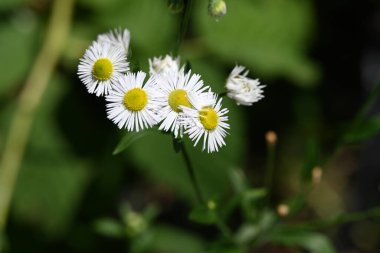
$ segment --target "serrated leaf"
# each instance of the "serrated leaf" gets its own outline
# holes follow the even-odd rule
[[[97,220],[94,224],[94,229],[100,234],[109,237],[117,238],[121,238],[126,235],[125,230],[125,229],[122,224],[121,224],[116,220],[109,218],[102,218],[104,219]]]
[[[150,134],[151,134],[151,130],[142,130],[144,131],[136,132],[128,132],[124,135],[119,143],[116,147],[114,151],[113,150],[113,155],[116,155],[120,153],[129,147],[134,143],[140,139]]]
[[[380,116],[376,116],[374,117],[364,121],[357,127],[348,133],[345,137],[345,142],[350,143],[356,143],[364,141],[380,133]]]

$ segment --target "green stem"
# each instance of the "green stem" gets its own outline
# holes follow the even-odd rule
[[[275,143],[267,141],[267,161],[266,168],[265,185],[265,189],[267,189],[267,204],[271,203],[270,202],[273,184],[274,177],[275,163]]]
[[[187,170],[190,177],[191,182],[194,189],[196,193],[197,201],[203,205],[205,204],[205,201],[202,194],[197,180],[196,177],[194,169],[190,160],[190,158],[185,146],[184,142],[182,141],[180,144],[180,150],[181,152],[186,165]]]
[[[174,53],[176,55],[178,55],[179,50],[183,40],[187,32],[188,28],[188,26],[191,14],[191,11],[193,0],[184,0],[184,7],[180,23],[178,36],[177,40],[177,44],[175,48]]]
[[[64,47],[64,44],[68,35],[70,26],[74,0],[56,0],[53,5],[51,17],[46,37],[41,50],[38,55],[27,79],[23,90],[18,100],[16,111],[10,126],[8,136],[0,164],[0,232],[5,230],[8,213],[12,195],[19,170],[29,136],[35,113],[50,79],[53,73]]]

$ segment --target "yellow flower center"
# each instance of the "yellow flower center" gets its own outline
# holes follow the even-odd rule
[[[124,95],[123,103],[126,108],[131,111],[139,111],[143,109],[147,105],[148,101],[148,97],[146,92],[140,88],[134,88],[130,90]]]
[[[181,112],[182,111],[179,106],[182,106],[191,107],[191,105],[187,97],[187,93],[185,90],[181,89],[176,89],[169,94],[168,102],[170,106],[172,109],[173,110],[177,112]]]
[[[104,81],[105,80],[109,80],[112,74],[113,70],[113,65],[110,59],[106,58],[101,58],[97,60],[93,66],[92,73],[93,75],[96,79]]]
[[[217,113],[213,108],[209,107],[203,107],[201,111],[199,113],[199,117],[200,121],[205,129],[211,131],[215,129],[217,127],[218,123],[219,117]]]

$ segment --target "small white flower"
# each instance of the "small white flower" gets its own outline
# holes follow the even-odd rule
[[[153,60],[149,58],[149,71],[150,75],[159,74],[161,74],[167,72],[178,72],[180,69],[180,57],[174,58],[170,55],[166,55],[163,59],[162,56],[158,57],[154,57]]]
[[[245,67],[237,65],[232,71],[227,80],[226,86],[227,92],[227,96],[236,101],[237,104],[240,105],[251,106],[253,103],[258,101],[264,97],[262,89],[266,86],[260,85],[259,79],[251,79],[247,77],[249,71],[247,69],[245,72]]]
[[[204,87],[200,75],[196,74],[192,74],[190,70],[185,74],[183,68],[179,71],[166,72],[160,75],[156,75],[157,79],[157,99],[161,101],[160,107],[161,107],[159,112],[163,120],[158,130],[172,131],[177,139],[179,133],[182,138],[183,132],[182,124],[179,121],[179,116],[182,111],[181,106],[190,107],[191,105],[188,95],[199,96],[200,94],[210,87]]]
[[[140,71],[136,74],[130,72],[125,75],[119,77],[113,88],[108,96],[106,96],[107,105],[107,117],[113,121],[120,128],[126,128],[130,131],[137,131],[154,126],[160,119],[156,112],[158,108],[157,105],[155,90],[154,86],[156,85],[155,77],[150,77],[144,85],[144,80],[147,75],[143,72]]]
[[[190,139],[194,142],[195,147],[203,136],[203,146],[202,150],[205,150],[207,145],[207,153],[216,152],[220,149],[219,148],[226,145],[224,139],[226,137],[227,133],[226,129],[229,129],[228,118],[227,114],[229,109],[223,108],[221,106],[222,99],[217,100],[217,96],[211,92],[202,94],[201,96],[189,96],[190,101],[194,108],[186,107],[181,107],[183,111],[183,115],[185,127],[186,128],[185,133],[189,135]]]
[[[94,42],[86,51],[84,55],[80,60],[78,68],[78,75],[80,79],[85,85],[89,93],[96,93],[97,96],[104,95],[108,94],[112,84],[123,73],[129,70],[129,65],[126,59],[124,54],[117,48],[111,47],[109,43],[101,44]]]
[[[120,49],[126,56],[128,53],[130,41],[130,33],[128,29],[121,30],[123,29],[119,28],[106,33],[100,34],[97,38],[97,42],[102,43],[106,43],[111,44],[111,46],[120,48]]]

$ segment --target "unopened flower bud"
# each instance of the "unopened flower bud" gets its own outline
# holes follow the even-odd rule
[[[289,209],[288,205],[284,204],[281,204],[277,206],[277,212],[279,216],[284,217],[288,215],[289,213]]]
[[[221,0],[210,0],[208,10],[210,15],[215,18],[219,18],[223,16],[227,13],[227,9],[225,1]]]
[[[214,201],[210,200],[207,202],[207,206],[209,210],[214,210],[216,207],[216,203]]]
[[[182,12],[184,8],[184,0],[168,0],[168,5],[167,3],[168,8],[171,12],[175,14],[178,13]]]
[[[312,181],[314,185],[315,185],[319,184],[322,178],[323,172],[321,168],[317,166],[312,169]]]
[[[277,134],[273,131],[268,131],[265,136],[267,143],[272,145],[276,143],[277,141]]]

